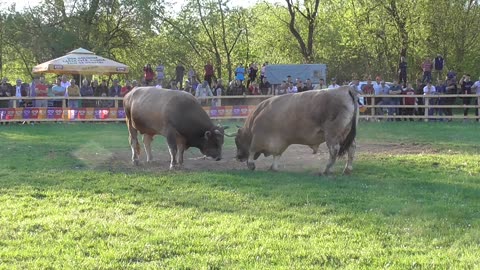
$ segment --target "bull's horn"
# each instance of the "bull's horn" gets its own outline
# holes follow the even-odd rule
[[[225,133],[225,136],[230,137],[236,137],[236,134],[234,133],[229,133],[231,134]]]
[[[241,127],[242,129],[242,126],[236,125],[236,127],[240,129]]]
[[[215,134],[222,135],[223,137],[224,134],[220,131],[217,129],[215,129],[214,132]]]
[[[224,124],[223,129],[225,130],[229,128],[229,126],[225,126]]]

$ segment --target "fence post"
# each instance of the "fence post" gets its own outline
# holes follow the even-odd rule
[[[373,121],[377,120],[375,118],[375,112],[376,108],[374,107],[370,107],[370,111],[371,109],[370,113],[372,117],[372,118]],[[370,102],[370,106],[374,106],[375,104],[375,97],[373,96],[371,96]]]
[[[425,96],[424,99],[424,106],[425,104],[424,115],[425,119],[423,120],[426,122],[428,122],[429,110],[429,97]]]

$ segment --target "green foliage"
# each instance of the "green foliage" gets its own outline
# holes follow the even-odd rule
[[[315,7],[316,0],[293,2],[289,0],[275,4],[261,1],[248,8],[236,7],[234,2],[210,0],[188,0],[181,9],[173,10],[174,1],[90,0],[75,1],[71,0],[46,0],[36,7],[20,11],[11,8],[1,10],[0,36],[1,70],[3,76],[29,78],[31,69],[34,65],[62,55],[78,47],[82,47],[131,66],[130,78],[141,79],[143,65],[150,63],[155,66],[161,61],[166,66],[167,76],[173,76],[175,66],[180,63],[187,67],[192,67],[201,75],[205,63],[210,60],[214,64],[217,76],[228,80],[234,76],[233,71],[238,63],[248,64],[252,62],[289,63],[315,62],[328,64],[330,75],[342,80],[350,80],[353,76],[364,77],[381,75],[388,80],[396,79],[399,55],[407,55],[408,77],[412,81],[421,75],[420,63],[427,57],[434,58],[438,52],[445,57],[448,69],[475,74],[480,73],[478,59],[480,25],[478,19],[480,12],[478,1],[462,0],[393,0],[383,1],[373,0],[351,1],[337,0],[321,1],[317,11]],[[299,34],[296,38],[289,27],[292,14],[287,9],[287,2],[291,3],[295,14],[294,27]],[[313,41],[311,50],[305,45],[306,51],[301,48],[302,42],[308,46],[309,35]],[[308,34],[311,28],[313,35]]]
[[[359,131],[359,147],[369,142],[382,143],[422,143],[438,153],[412,154],[367,153],[357,156],[354,175],[347,177],[320,178],[306,173],[281,173],[238,171],[194,172],[183,171],[171,173],[139,170],[129,167],[98,166],[96,162],[111,158],[112,153],[129,149],[125,124],[53,124],[0,126],[0,269],[60,268],[65,269],[148,269],[152,268],[179,269],[374,269],[474,269],[479,265],[480,217],[478,210],[480,205],[478,126],[459,124],[401,123],[361,123]],[[157,139],[153,148],[163,147],[163,140]],[[234,147],[230,138],[226,149]]]

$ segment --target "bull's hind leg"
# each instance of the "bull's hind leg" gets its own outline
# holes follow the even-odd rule
[[[177,154],[177,150],[176,135],[174,131],[169,131],[171,132],[168,132],[166,137],[171,159],[170,166],[170,170],[175,169],[177,165],[177,159],[176,161]]]
[[[329,150],[329,160],[326,166],[324,173],[326,175],[328,175],[332,173],[331,169],[335,163],[338,156],[338,153],[340,149],[340,145],[337,143],[328,143],[327,141],[327,145]]]
[[[280,155],[273,155],[273,162],[269,170],[274,171],[278,171],[278,162],[280,158]]]
[[[139,165],[140,145],[138,141],[138,132],[133,126],[129,124],[128,128],[129,132],[129,142],[131,147],[132,153],[132,163],[135,165]]]
[[[152,140],[153,142],[153,135],[145,134],[143,136],[143,141],[146,154],[147,158],[147,162],[151,162],[152,161],[151,144]]]
[[[353,162],[356,150],[356,143],[354,140],[352,144],[349,148],[347,153],[348,157],[347,158],[347,162],[343,172],[343,174],[350,175],[353,169]]]

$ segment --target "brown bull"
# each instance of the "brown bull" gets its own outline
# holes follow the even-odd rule
[[[126,116],[126,120],[129,132],[129,139],[132,150],[132,162],[138,166],[140,151],[140,146],[138,140],[138,131],[143,135],[143,140],[148,163],[152,160],[151,149],[151,143],[155,135],[159,134],[165,136],[167,142],[171,157],[170,169],[183,164],[183,157],[184,151],[190,147],[196,147],[205,155],[213,158],[217,160],[221,159],[222,148],[224,141],[224,128],[219,126],[215,126],[207,114],[202,108],[196,99],[192,95],[185,92],[179,91],[160,89],[153,87],[136,87],[124,97],[124,105]]]
[[[268,99],[260,103],[254,111],[248,117],[243,127],[238,130],[235,140],[237,148],[237,159],[243,162],[247,159],[247,165],[251,170],[255,169],[254,161],[262,154],[266,156],[273,155],[273,163],[269,169],[278,171],[278,159],[290,144],[306,145],[312,148],[314,155],[318,150],[319,145],[326,141],[329,151],[329,160],[324,173],[329,174],[338,156],[348,153],[348,160],[343,173],[347,174],[351,173],[355,150],[355,142],[358,106],[357,92],[348,85],[334,90],[318,90],[299,93],[282,95]]]

